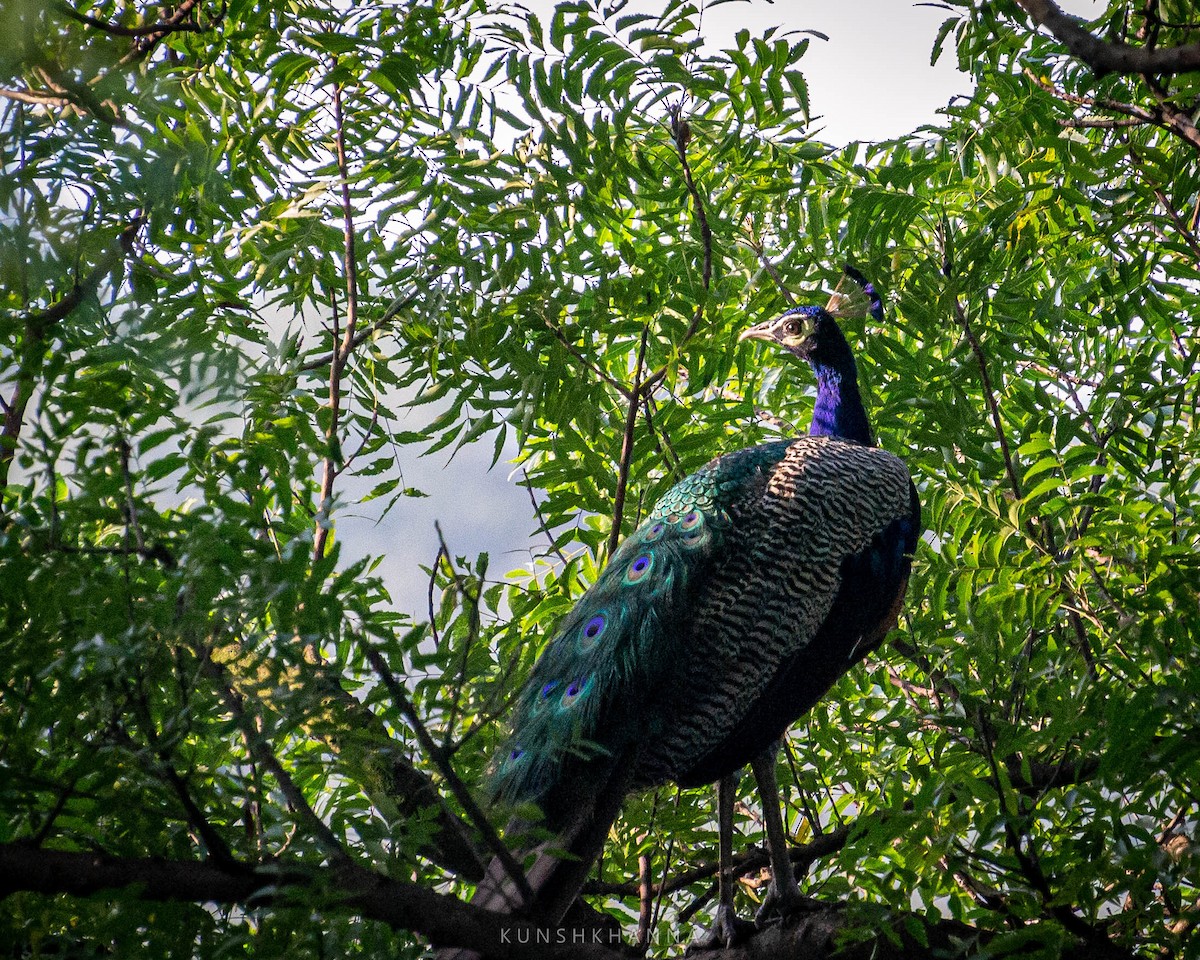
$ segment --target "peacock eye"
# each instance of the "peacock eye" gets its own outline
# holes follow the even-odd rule
[[[585,636],[590,639],[596,638],[603,630],[605,626],[605,619],[603,615],[597,615],[588,621],[584,629]]]
[[[784,331],[786,336],[796,336],[800,331],[799,325],[795,320],[790,320],[785,324]]]
[[[572,681],[566,690],[560,702],[563,707],[570,707],[586,692],[589,686],[588,677],[584,676]]]
[[[630,565],[627,570],[625,577],[625,582],[629,584],[635,584],[645,578],[649,573],[653,566],[653,558],[651,554],[645,553],[636,558]]]

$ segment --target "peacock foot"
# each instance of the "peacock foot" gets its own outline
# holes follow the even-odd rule
[[[732,907],[722,904],[717,907],[713,924],[706,933],[691,942],[687,950],[688,954],[701,951],[732,948],[746,942],[756,929],[756,924],[738,917]]]
[[[755,927],[763,928],[780,922],[797,913],[810,911],[821,908],[819,901],[803,896],[795,883],[785,885],[782,893],[773,879],[769,885],[767,892],[755,916]]]

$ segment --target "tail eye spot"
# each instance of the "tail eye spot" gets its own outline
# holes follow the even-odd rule
[[[565,691],[561,701],[562,707],[570,707],[586,692],[588,685],[588,677],[584,676],[572,681]]]

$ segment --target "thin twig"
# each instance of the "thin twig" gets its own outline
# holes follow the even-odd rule
[[[44,343],[53,328],[80,306],[87,297],[94,295],[102,282],[112,273],[125,257],[132,256],[136,235],[146,221],[145,215],[139,213],[122,230],[85,278],[76,279],[70,292],[44,310],[26,314],[18,319],[24,327],[19,361],[12,393],[7,401],[0,437],[0,490],[7,485],[9,469],[18,444],[27,406],[45,362]]]
[[[174,791],[184,811],[187,821],[203,841],[209,856],[219,863],[231,865],[237,863],[237,859],[224,839],[205,815],[191,794],[186,780],[175,768],[170,750],[163,742],[153,718],[149,698],[140,679],[132,685],[129,702],[133,708],[131,712],[157,763],[150,765],[153,773],[165,780]],[[122,729],[121,733],[128,741],[126,748],[137,757],[144,753],[137,741]]]
[[[450,560],[444,541],[439,538],[439,548],[431,568],[427,591],[427,609],[430,628],[436,648],[440,648],[441,638],[437,627],[434,606],[434,594],[438,569],[443,557],[449,565]]]
[[[530,478],[527,471],[522,467],[522,476],[532,504],[539,522],[539,529],[545,533],[551,548],[565,566],[569,561],[557,543],[547,524],[533,490]]]
[[[1171,204],[1162,188],[1155,187],[1154,192],[1155,196],[1166,211],[1194,255],[1200,261],[1200,243],[1178,210]]]
[[[1137,105],[1105,98],[1093,98],[1069,93],[1040,77],[1029,68],[1025,68],[1024,72],[1034,83],[1057,98],[1075,105],[1099,108],[1124,115],[1161,128],[1177,136],[1195,148],[1200,149],[1200,132],[1185,111],[1168,102],[1159,102],[1153,110]]]
[[[414,293],[404,298],[399,298],[390,305],[381,318],[361,330],[350,339],[349,349],[351,353],[376,333],[391,322],[402,310],[416,302],[419,298],[418,294]],[[337,351],[330,352],[301,364],[299,370],[309,372],[329,366],[333,363]]]
[[[479,608],[480,598],[479,591],[472,593],[462,578],[451,564],[456,590],[469,606],[467,636],[462,646],[458,675],[450,695],[450,708],[445,723],[445,731],[441,748],[445,755],[450,751],[462,693],[466,684],[470,653],[473,646],[478,637],[481,624]],[[449,552],[440,523],[435,520],[435,527],[442,552],[449,565]],[[478,577],[481,581],[486,575],[486,565]]]
[[[764,245],[758,237],[752,236],[747,243],[754,252],[763,268],[771,278],[780,294],[789,306],[795,306],[797,302],[796,298],[790,289],[785,284],[775,265],[767,255]]]
[[[524,873],[500,838],[491,822],[479,806],[418,715],[406,691],[389,668],[380,653],[368,645],[365,652],[367,660],[383,682],[397,707],[408,721],[425,753],[438,768],[447,784],[469,819],[482,836],[486,844],[520,892],[526,903],[533,903],[534,895]]]
[[[290,808],[297,815],[300,824],[316,841],[333,863],[350,865],[353,861],[331,829],[315,812],[300,789],[285,769],[247,712],[242,696],[234,689],[225,674],[225,670],[207,650],[197,650],[203,671],[213,683],[238,726],[252,755],[274,777]]]
[[[70,19],[112,35],[129,38],[142,38],[153,37],[157,34],[163,35],[173,32],[202,32],[204,28],[194,22],[182,20],[178,12],[169,19],[133,27],[128,27],[100,19],[77,11],[67,3],[54,3],[54,8]],[[180,5],[184,15],[195,5],[195,0]]]
[[[827,833],[821,834],[808,843],[792,846],[789,850],[789,857],[792,863],[806,870],[814,861],[838,853],[846,844],[853,828],[847,824]],[[653,885],[652,889],[655,894],[669,894],[715,876],[720,870],[720,863],[703,863],[676,876]],[[734,858],[732,876],[740,878],[769,866],[769,854],[763,849],[758,848]],[[584,892],[590,894],[621,896],[640,896],[640,883],[609,883],[591,882],[585,887]]]
[[[41,847],[50,834],[55,823],[70,799],[75,793],[75,789],[78,778],[74,778],[60,789],[54,805],[33,837],[30,842],[33,847]]]
[[[514,643],[512,652],[500,675],[493,686],[494,691],[482,708],[477,711],[475,719],[460,739],[448,745],[446,749],[447,758],[451,757],[481,731],[501,716],[507,713],[512,705],[522,692],[520,688],[512,689],[509,682],[521,658],[521,646]]]
[[[656,929],[660,918],[665,891],[660,884],[655,901],[651,921],[651,930]],[[663,870],[664,875],[670,870],[676,839],[676,834],[673,830],[669,835],[666,850],[664,855]],[[675,794],[675,811],[679,809],[682,793],[681,789],[676,785]]]
[[[692,201],[693,210],[700,228],[702,247],[702,288],[705,294],[696,305],[691,322],[679,342],[675,344],[676,354],[681,353],[698,330],[705,314],[706,301],[711,288],[713,260],[713,234],[708,221],[705,204],[696,186],[686,149],[691,137],[690,126],[683,114],[683,106],[681,102],[670,109],[671,134],[681,165],[685,184]],[[648,395],[666,376],[669,364],[665,363],[647,378],[642,388]]]
[[[1018,831],[1013,821],[1020,814],[1017,808],[1019,801],[1014,799],[1010,809],[1004,782],[1000,775],[993,744],[995,736],[982,710],[977,710],[976,720],[985,756],[991,771],[991,782],[999,798],[1002,812],[1002,822],[1007,845],[1015,858],[1023,875],[1038,893],[1044,909],[1061,923],[1068,931],[1089,943],[1095,942],[1100,936],[1094,928],[1067,906],[1054,904],[1055,897],[1049,880],[1041,867],[1037,854],[1022,843],[1022,833]]]
[[[642,386],[641,380],[648,338],[649,329],[647,325],[643,327],[632,387],[622,441],[612,523],[607,549],[607,554],[610,559],[615,552],[620,536],[630,468],[634,446],[635,432]]]
[[[1001,450],[1005,472],[1014,495],[1019,502],[1023,497],[1022,488],[1016,472],[1007,436],[1002,423],[999,406],[988,370],[987,358],[960,299],[956,295],[953,302],[956,318],[966,337],[980,371],[985,401],[989,410],[994,430]]]
[[[0,98],[7,99],[18,103],[61,108],[69,107],[74,105],[73,101],[69,98],[61,95],[44,93],[25,88],[21,89],[0,88]]]
[[[343,222],[343,268],[345,273],[346,323],[340,346],[336,342],[337,336],[336,325],[334,334],[335,346],[330,359],[329,390],[329,423],[325,434],[326,445],[313,551],[314,563],[324,557],[330,529],[330,513],[337,470],[335,451],[338,441],[343,371],[354,349],[358,318],[358,275],[353,214],[345,141],[345,121],[342,102],[342,89],[339,83],[333,90],[333,113],[335,125],[335,143]],[[336,69],[337,57],[332,63]]]
[[[560,328],[548,318],[544,317],[545,324],[559,341],[562,346],[583,365],[590,370],[600,379],[614,389],[622,396],[628,399],[631,395],[628,388],[588,358],[573,345]]]

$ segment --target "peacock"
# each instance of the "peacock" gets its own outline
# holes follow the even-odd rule
[[[921,526],[918,496],[903,460],[876,447],[858,387],[855,360],[834,315],[845,312],[848,299],[836,293],[826,308],[804,305],[744,331],[738,339],[770,342],[808,363],[816,374],[817,392],[810,435],[761,444],[719,456],[671,488],[614,554],[603,573],[561,622],[517,701],[510,736],[497,758],[489,785],[493,802],[508,809],[539,807],[543,820],[515,819],[508,831],[528,836],[527,903],[515,881],[493,863],[473,902],[492,909],[525,913],[540,923],[558,924],[574,901],[626,794],[672,781],[686,787],[718,782],[722,864],[716,938],[728,944],[737,934],[729,866],[734,775],[750,762],[762,793],[772,872],[771,899],[787,910],[801,900],[788,854],[775,781],[775,747],[788,727],[820,699],[836,679],[878,645],[897,620]],[[845,270],[869,296],[872,316],[882,318],[881,299],[856,269]]]

